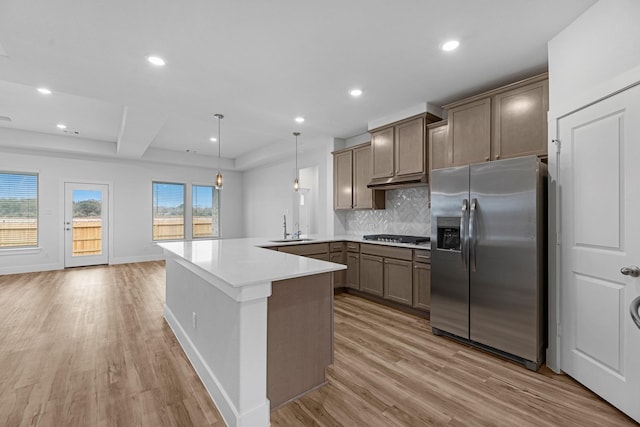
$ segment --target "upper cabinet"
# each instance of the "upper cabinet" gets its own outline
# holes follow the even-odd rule
[[[351,209],[353,204],[352,196],[353,198],[353,149],[340,152],[333,153],[334,169],[334,209]]]
[[[495,95],[493,99],[493,120],[492,159],[496,160],[527,155],[536,155],[543,156],[547,155],[547,122],[548,100],[548,80],[545,79]]]
[[[372,178],[391,178],[394,174],[395,167],[394,158],[394,128],[392,127],[371,133],[372,161]]]
[[[433,159],[430,165],[432,169],[470,164],[528,155],[537,155],[543,157],[547,155],[548,77],[546,73],[444,106],[448,113],[448,123],[442,122],[429,128],[429,145],[430,155]]]
[[[449,166],[456,166],[488,161],[490,160],[491,126],[491,99],[487,98],[454,107],[448,110],[448,121],[449,125],[448,138],[448,146]]]
[[[447,142],[448,138],[448,121],[445,120],[427,125],[428,145],[430,147],[429,164],[429,170],[438,169],[447,167],[448,161],[448,146]]]
[[[338,151],[333,153],[334,165],[334,209],[384,209],[385,205],[385,201],[384,192],[367,188],[367,185],[372,177],[372,169],[371,146],[370,142],[350,148]]]
[[[390,188],[400,185],[422,184],[427,182],[426,175],[428,165],[425,132],[425,122],[432,122],[440,119],[427,113],[394,123],[371,131],[372,165],[372,179],[369,184],[369,188]]]

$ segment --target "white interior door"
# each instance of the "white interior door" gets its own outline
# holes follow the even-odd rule
[[[99,184],[65,183],[65,220],[64,224],[65,242],[65,267],[72,267],[93,265],[108,264],[108,238],[109,234],[108,195],[108,186]]]
[[[561,119],[558,126],[562,146],[560,158],[561,234],[561,257],[562,350],[561,369],[591,389],[640,423],[640,325],[634,324],[630,308],[640,295],[640,277],[633,277],[633,266],[640,266],[640,86],[636,86]]]

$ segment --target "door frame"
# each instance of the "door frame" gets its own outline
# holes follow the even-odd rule
[[[548,185],[548,345],[546,359],[547,366],[556,373],[562,373],[561,357],[562,353],[562,323],[563,319],[561,311],[563,294],[562,290],[563,286],[561,278],[563,264],[562,259],[562,214],[560,208],[560,199],[561,195],[557,190],[562,185],[559,180],[558,141],[560,137],[559,124],[560,120],[585,108],[611,97],[632,87],[640,84],[640,65],[590,88],[573,97],[569,100],[559,104],[555,109],[548,112],[548,172],[549,176]],[[560,151],[562,142],[560,141]]]
[[[65,232],[64,228],[66,203],[66,184],[101,185],[107,186],[109,210],[108,214],[109,228],[107,238],[108,242],[107,261],[107,265],[113,264],[113,228],[114,218],[113,187],[114,189],[113,181],[105,181],[81,179],[62,179],[59,191],[59,210],[60,214],[59,241],[59,252],[61,255],[61,268],[65,269],[65,258],[66,254],[65,241]]]

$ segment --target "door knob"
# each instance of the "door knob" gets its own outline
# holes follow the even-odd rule
[[[640,315],[639,311],[640,307],[640,297],[636,297],[632,302],[630,308],[630,313],[633,320],[637,327],[640,328]]]
[[[631,265],[633,266],[630,266],[621,268],[620,272],[624,275],[630,276],[633,277],[640,277],[640,267]]]

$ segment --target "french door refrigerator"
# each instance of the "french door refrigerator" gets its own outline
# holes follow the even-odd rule
[[[431,323],[433,334],[447,335],[500,354],[522,363],[529,369],[537,370],[544,359],[544,349],[546,345],[545,313],[546,267],[546,166],[535,156],[524,157],[431,171]]]

